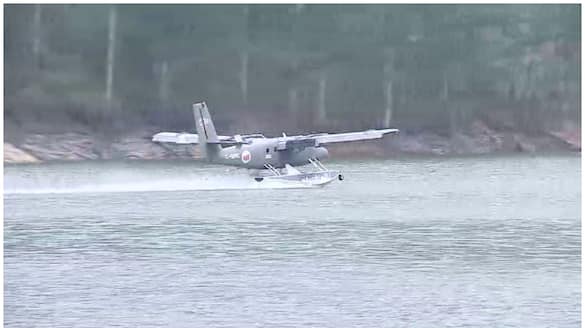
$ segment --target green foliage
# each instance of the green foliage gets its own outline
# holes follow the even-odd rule
[[[551,120],[573,120],[580,113],[580,5],[267,5],[118,5],[114,81],[115,110],[106,113],[104,101],[109,5],[68,5],[42,5],[40,64],[36,65],[32,47],[35,32],[33,24],[34,5],[5,5],[5,93],[7,114],[25,121],[32,112],[45,111],[49,103],[56,112],[88,111],[83,123],[92,124],[91,116],[100,111],[100,122],[121,121],[158,122],[163,115],[170,126],[188,129],[189,103],[206,99],[220,116],[233,120],[245,113],[260,118],[271,112],[293,120],[274,122],[285,128],[312,121],[316,107],[318,81],[325,72],[328,80],[326,95],[327,113],[332,125],[342,127],[379,124],[385,107],[384,86],[387,79],[393,80],[393,124],[412,128],[428,126],[444,129],[467,124],[467,120],[497,112],[509,113],[510,119],[532,116],[536,127],[546,128]],[[300,113],[291,113],[288,105],[291,89],[297,90]],[[247,102],[243,102],[242,91],[247,93]],[[243,78],[248,87],[241,91]],[[168,87],[168,97],[161,94]]]

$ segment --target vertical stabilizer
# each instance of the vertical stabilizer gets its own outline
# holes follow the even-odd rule
[[[196,123],[197,131],[200,140],[204,142],[210,142],[214,143],[219,141],[214,125],[205,102],[193,104],[193,109]]]
[[[196,127],[202,152],[209,160],[213,160],[221,148],[218,143],[219,139],[217,135],[216,130],[205,102],[193,104],[193,109]]]

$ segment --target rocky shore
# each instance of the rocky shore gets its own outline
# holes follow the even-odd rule
[[[466,133],[458,133],[452,136],[444,136],[431,132],[413,133],[403,132],[397,136],[391,136],[379,141],[369,142],[357,142],[345,144],[336,144],[328,146],[331,154],[337,158],[378,157],[396,156],[401,154],[446,156],[447,155],[470,155],[525,152],[533,153],[572,152],[580,151],[580,131],[568,131],[556,132],[535,136],[531,136],[518,132],[507,132],[495,131],[477,120]],[[66,161],[126,159],[158,160],[169,159],[197,159],[201,157],[196,146],[157,144],[150,142],[151,131],[136,131],[115,138],[76,132],[57,134],[29,134],[22,137],[20,142],[4,142],[4,163],[35,163],[53,161]]]

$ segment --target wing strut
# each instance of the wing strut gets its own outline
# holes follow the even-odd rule
[[[280,176],[281,175],[279,171],[270,164],[269,163],[265,163],[264,166],[267,169],[276,176]]]
[[[323,171],[328,171],[328,169],[317,159],[313,159],[309,158],[309,162],[317,168],[318,170]]]

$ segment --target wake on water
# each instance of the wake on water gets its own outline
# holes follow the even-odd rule
[[[237,174],[233,175],[206,174],[192,174],[174,177],[145,175],[128,176],[128,173],[118,177],[110,175],[104,178],[99,176],[81,181],[77,179],[47,178],[48,179],[38,178],[34,179],[19,177],[5,177],[4,186],[4,194],[59,194],[92,193],[144,192],[155,191],[175,191],[236,190],[259,189],[284,189],[315,188],[315,186],[308,185],[301,182],[291,181],[267,181],[257,182],[248,175]]]

